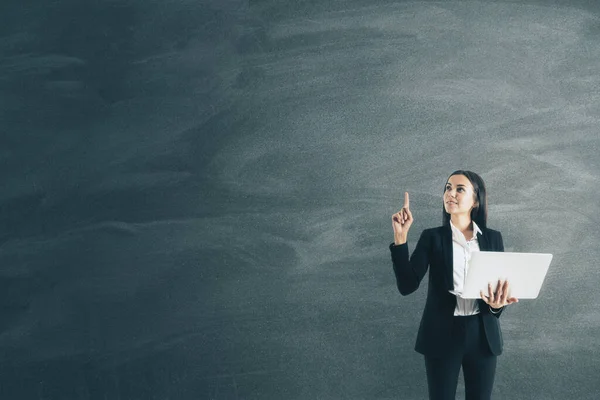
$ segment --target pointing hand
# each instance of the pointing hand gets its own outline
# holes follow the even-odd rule
[[[406,242],[407,233],[411,226],[414,220],[411,212],[409,208],[409,196],[408,192],[405,192],[404,201],[404,205],[400,211],[392,215],[393,227],[395,239],[397,244],[400,244],[397,242]]]

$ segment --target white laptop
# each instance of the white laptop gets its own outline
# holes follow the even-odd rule
[[[481,251],[472,253],[463,291],[459,296],[466,299],[482,298],[479,291],[483,290],[484,295],[488,297],[488,283],[492,283],[492,291],[496,288],[499,280],[509,280],[509,297],[515,297],[519,299],[537,299],[553,256],[552,254],[536,253],[494,252]]]

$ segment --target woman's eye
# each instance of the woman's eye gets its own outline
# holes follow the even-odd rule
[[[464,189],[463,188],[459,188],[458,191],[464,191]]]

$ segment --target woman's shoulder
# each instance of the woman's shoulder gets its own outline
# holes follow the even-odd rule
[[[444,233],[445,232],[450,230],[450,226],[442,226],[444,225],[440,226],[429,228],[424,229],[423,232],[424,235],[440,235]]]
[[[485,228],[481,228],[483,234],[489,233],[487,234],[494,235],[501,235],[500,231],[486,227]]]

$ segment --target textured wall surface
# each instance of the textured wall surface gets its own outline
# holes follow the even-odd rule
[[[410,192],[414,223],[408,240],[411,251],[422,229],[441,225],[442,191],[447,176],[456,169],[472,169],[485,179],[489,196],[489,226],[502,231],[507,251],[548,252],[555,255],[539,298],[511,305],[501,317],[506,349],[498,361],[494,397],[517,399],[597,399],[600,391],[600,310],[596,295],[600,279],[598,235],[600,208],[600,5],[592,1],[452,1],[98,0],[18,1],[3,1],[0,22],[0,393],[1,399],[424,399],[427,395],[424,362],[413,348],[426,293],[426,279],[418,292],[403,298],[396,290],[388,247],[392,239],[391,215],[402,207],[404,191]]]

